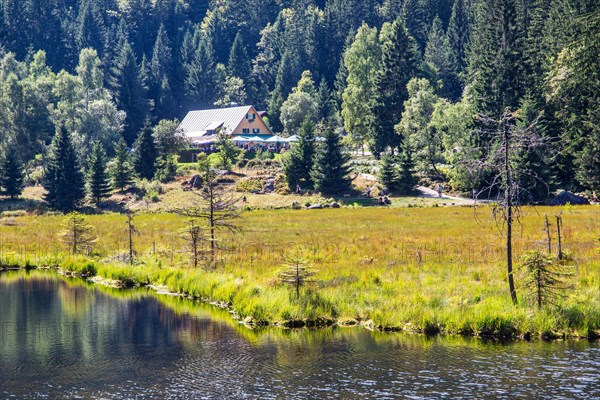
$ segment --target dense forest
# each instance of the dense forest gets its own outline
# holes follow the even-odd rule
[[[367,144],[376,157],[397,154],[410,155],[421,175],[444,175],[454,188],[465,191],[486,186],[494,174],[484,168],[474,170],[466,160],[483,161],[492,156],[495,134],[482,120],[499,120],[507,108],[515,117],[511,123],[536,136],[536,145],[518,146],[510,162],[527,167],[528,174],[515,175],[532,199],[544,198],[552,188],[600,191],[600,3],[596,0],[245,0],[0,0],[0,160],[27,165],[42,161],[68,132],[81,166],[100,156],[115,156],[115,151],[140,141],[158,121],[181,119],[189,110],[248,103],[266,111],[273,130],[293,135],[307,118],[344,130],[347,145]],[[100,142],[102,150],[90,144]]]

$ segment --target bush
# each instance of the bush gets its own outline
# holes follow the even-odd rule
[[[246,192],[248,193],[260,191],[263,189],[263,180],[259,178],[253,177],[245,178],[239,181],[237,185],[235,190],[238,192]]]

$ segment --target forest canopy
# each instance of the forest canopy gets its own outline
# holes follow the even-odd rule
[[[526,164],[535,176],[522,180],[534,197],[543,195],[542,187],[600,191],[600,4],[593,0],[245,0],[17,0],[0,0],[0,160],[10,148],[24,166],[48,152],[56,132],[69,131],[81,166],[92,154],[92,143],[101,143],[107,156],[112,157],[121,138],[131,147],[142,133],[162,120],[181,119],[189,110],[237,104],[251,104],[266,112],[273,131],[294,134],[308,114],[315,124],[322,120],[344,132],[344,142],[351,146],[368,145],[376,156],[410,151],[420,173],[443,173],[459,191],[486,185],[486,171],[475,175],[464,169],[464,159],[483,159],[488,155],[490,138],[477,122],[476,114],[498,119],[506,108],[518,112],[520,125],[528,126],[534,121],[536,134],[543,138],[544,146],[522,150],[515,162]]]

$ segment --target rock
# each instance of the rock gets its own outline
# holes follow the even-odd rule
[[[293,203],[292,201],[291,208],[295,210],[301,209],[301,207],[300,203],[294,201]]]
[[[321,209],[324,207],[320,204],[315,204],[308,206],[307,209]]]
[[[335,202],[331,204],[331,207],[334,208],[339,208],[341,207],[339,203]]]
[[[202,184],[202,179],[199,174],[198,176],[197,174],[192,176],[188,184],[192,187],[197,189],[201,188]]]
[[[323,204],[323,208],[328,208],[332,207],[328,204],[325,204],[324,206]]]
[[[590,205],[589,201],[585,198],[581,196],[576,195],[568,191],[562,190],[554,199],[550,200],[552,201],[548,204],[552,206],[557,206],[569,204],[574,205]]]

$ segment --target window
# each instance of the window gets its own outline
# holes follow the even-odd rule
[[[243,128],[243,130],[242,130],[244,134],[248,134],[250,133],[250,129],[248,128]]]
[[[260,129],[258,128],[253,128],[253,133],[256,134],[260,133]]]
[[[254,113],[248,113],[250,114],[246,114],[248,115],[246,116],[248,120],[254,120],[256,116]]]

